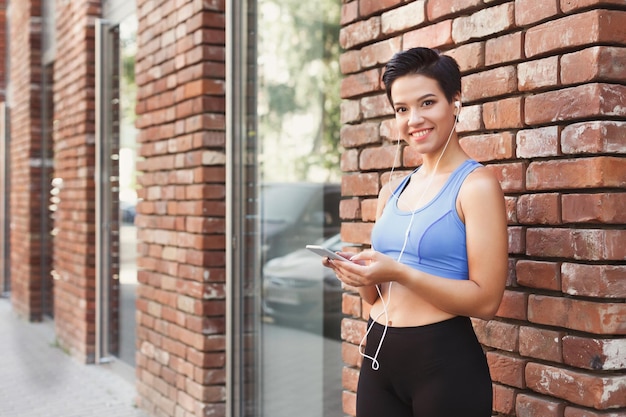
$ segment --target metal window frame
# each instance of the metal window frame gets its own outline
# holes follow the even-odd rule
[[[249,38],[254,32],[253,23],[256,0],[226,0],[226,150],[226,362],[226,417],[239,417],[256,415],[258,403],[258,377],[261,351],[253,346],[258,335],[254,313],[260,311],[260,301],[256,290],[257,282],[251,282],[259,273],[255,254],[260,245],[258,234],[258,218],[250,210],[256,203],[255,153],[256,141],[256,128],[251,124],[249,111],[257,106],[251,101],[251,87],[255,74],[250,72],[250,55],[254,46]]]
[[[105,104],[111,102],[111,92],[106,85],[112,71],[112,52],[110,34],[112,26],[108,20],[102,19],[96,19],[95,26],[95,169],[94,177],[95,185],[95,282],[95,363],[105,363],[111,360],[109,327],[110,329],[110,308],[111,292],[109,281],[112,272],[110,260],[104,256],[105,249],[111,247],[112,243],[108,219],[110,219],[111,196],[109,185],[110,169],[110,143],[107,139],[107,128],[112,122],[111,114]]]

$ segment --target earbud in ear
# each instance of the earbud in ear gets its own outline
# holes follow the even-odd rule
[[[461,102],[459,101],[455,101],[454,104],[457,110],[460,110],[461,106]]]

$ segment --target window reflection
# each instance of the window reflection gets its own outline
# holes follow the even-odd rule
[[[344,245],[339,236],[340,223],[339,212],[340,191],[339,146],[339,31],[340,1],[331,0],[304,3],[297,0],[258,0],[257,80],[260,193],[259,204],[261,237],[259,255],[262,267],[262,298],[260,307],[262,316],[261,393],[262,415],[266,417],[323,417],[343,416],[341,377],[342,370],[340,333],[342,288],[333,273],[321,265],[321,257],[303,248],[308,244],[318,243],[337,251]]]

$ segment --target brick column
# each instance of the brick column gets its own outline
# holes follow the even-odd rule
[[[623,1],[596,2],[591,0],[538,2],[534,0],[508,1],[492,6],[479,1],[353,1],[342,4],[342,88],[342,143],[346,150],[342,157],[344,199],[342,237],[347,241],[368,245],[379,184],[386,184],[394,155],[389,142],[396,139],[391,111],[379,81],[383,65],[394,52],[416,46],[436,47],[458,59],[463,75],[463,109],[458,127],[465,150],[496,173],[507,196],[510,251],[510,269],[506,292],[496,319],[490,321],[474,320],[475,328],[485,348],[494,384],[494,410],[499,416],[590,417],[623,415],[626,411],[626,321],[626,230],[626,192],[626,126],[625,119],[626,7]],[[358,343],[364,331],[367,310],[356,294],[347,294],[344,313],[353,316],[343,324],[345,362],[344,411],[354,416],[356,383],[359,369]],[[420,158],[405,148],[399,171],[411,169]]]
[[[53,264],[56,281],[54,288],[55,302],[54,307],[56,332],[59,343],[79,359],[86,362],[93,362],[95,350],[95,188],[94,180],[95,92],[94,70],[95,66],[95,18],[100,15],[100,1],[73,0],[56,2],[57,48],[54,66],[54,99],[55,107],[54,148],[55,154],[54,177],[61,179],[59,199],[54,217],[55,237]]]
[[[40,0],[29,0],[10,3],[10,46],[10,68],[12,93],[9,98],[11,143],[10,148],[10,217],[11,221],[10,240],[11,301],[16,312],[30,320],[40,320],[42,316],[41,290],[42,282],[40,262],[42,254],[40,234],[41,198],[43,198],[41,186],[42,165],[41,142],[41,106],[40,97],[42,69],[40,45],[42,33]]]
[[[155,415],[225,416],[225,235],[225,105],[224,101],[225,29],[224,1],[204,2],[188,0],[156,2],[141,0],[137,2],[139,26],[136,77],[138,92],[137,110],[141,161],[137,168],[143,172],[139,179],[141,201],[138,206],[136,222],[139,240],[137,320],[138,344],[137,366],[139,405]]]

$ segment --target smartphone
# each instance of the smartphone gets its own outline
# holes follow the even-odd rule
[[[334,260],[345,261],[350,260],[346,258],[341,256],[330,250],[322,246],[316,245],[307,245],[306,248],[319,255],[323,257],[327,257]]]

